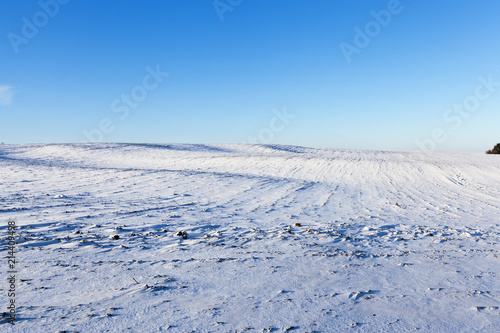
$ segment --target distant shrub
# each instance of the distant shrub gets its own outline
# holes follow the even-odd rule
[[[500,143],[499,143],[497,144],[496,144],[494,148],[490,150],[489,150],[485,153],[490,154],[500,154]]]

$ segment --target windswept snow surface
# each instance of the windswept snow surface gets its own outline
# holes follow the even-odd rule
[[[500,328],[500,236],[500,157],[478,153],[358,151],[263,145],[215,145],[75,144],[71,145],[0,145],[0,244],[5,258],[8,218],[15,220],[18,226],[17,325],[9,325],[5,317],[0,321],[1,332],[287,332],[498,332]],[[2,312],[6,311],[8,283],[4,272],[0,288]]]

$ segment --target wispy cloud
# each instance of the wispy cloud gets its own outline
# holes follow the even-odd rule
[[[12,102],[12,98],[15,92],[15,91],[12,87],[8,86],[0,85],[0,105],[10,105]]]

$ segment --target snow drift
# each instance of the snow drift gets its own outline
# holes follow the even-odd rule
[[[1,330],[20,332],[78,331],[143,332],[273,331],[324,332],[360,330],[370,332],[438,331],[443,332],[497,331],[500,324],[499,294],[500,158],[482,153],[353,151],[272,145],[238,145],[71,144],[65,145],[0,145],[0,230],[4,249],[8,218],[15,220],[18,227],[18,317],[13,328],[4,317],[0,322]],[[6,282],[0,285],[2,305],[7,305]]]

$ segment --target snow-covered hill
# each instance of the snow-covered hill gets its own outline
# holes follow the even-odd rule
[[[6,253],[8,218],[15,220],[18,227],[17,290],[18,316],[15,327],[7,323],[7,316],[0,321],[0,330],[8,332],[247,332],[355,332],[473,332],[500,331],[500,157],[478,153],[358,151],[263,145],[219,145],[77,144],[73,145],[0,145],[0,228],[3,257]],[[6,272],[0,286],[2,313],[8,305]],[[6,259],[1,270],[7,271]]]

